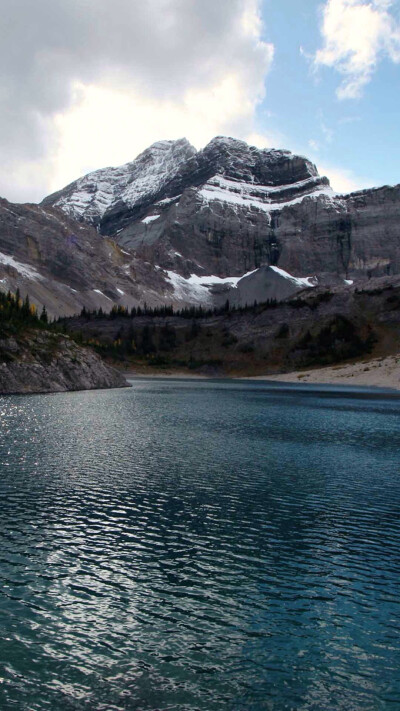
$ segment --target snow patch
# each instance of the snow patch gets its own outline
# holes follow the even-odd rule
[[[193,303],[208,304],[212,304],[212,296],[210,290],[213,286],[226,285],[236,289],[241,279],[250,275],[258,270],[253,270],[241,276],[229,277],[221,278],[214,275],[206,276],[200,276],[193,274],[187,279],[172,271],[167,271],[167,279],[173,285],[175,293],[175,298],[185,300],[189,300]]]
[[[104,294],[101,290],[97,289],[93,289],[93,291],[99,294],[105,298],[111,301],[112,301],[111,299]]]
[[[166,198],[157,202],[156,205],[159,206],[166,206],[178,200],[181,196],[181,194],[178,195],[171,198]]]
[[[43,276],[39,274],[35,268],[26,264],[19,262],[9,255],[4,254],[0,252],[0,264],[1,264],[13,267],[22,276],[30,279],[37,280],[42,280]]]
[[[120,295],[124,295],[124,291],[123,291],[117,287],[116,288],[116,289]]]
[[[252,274],[258,270],[253,270],[241,276],[237,277],[231,277],[221,278],[213,275],[209,276],[200,276],[193,274],[187,279],[187,283],[195,285],[202,285],[210,287],[216,285],[221,285],[225,284],[236,288],[239,281],[244,278]]]
[[[290,280],[293,283],[300,287],[314,287],[317,285],[318,281],[316,276],[300,278],[301,277],[295,277],[290,274],[284,270],[280,268],[275,266],[271,266],[270,268],[277,273],[286,279]]]
[[[148,224],[159,219],[160,215],[156,215],[152,216],[149,216],[143,219],[141,222],[147,225]]]

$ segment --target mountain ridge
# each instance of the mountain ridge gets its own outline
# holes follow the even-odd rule
[[[199,152],[185,139],[156,142],[127,165],[93,171],[44,199],[40,205],[21,206],[0,202],[0,279],[4,288],[21,288],[56,315],[77,313],[81,308],[111,310],[113,303],[124,306],[170,304],[178,308],[188,304],[220,306],[227,300],[236,306],[272,298],[284,299],[295,290],[321,285],[354,288],[358,281],[371,277],[390,277],[400,272],[400,186],[384,186],[341,195],[333,191],[327,178],[319,175],[314,163],[283,149],[259,149],[237,139],[218,136]]]
[[[278,185],[292,185],[306,179],[314,178],[316,184],[330,185],[328,179],[320,177],[314,164],[303,156],[298,156],[286,150],[268,149],[259,149],[238,139],[217,136],[203,149],[197,152],[186,139],[156,142],[132,161],[118,167],[101,169],[88,174],[42,200],[42,206],[58,206],[71,216],[94,224],[102,234],[114,235],[120,227],[118,220],[123,204],[129,213],[129,219],[138,219],[147,205],[182,194],[185,188],[204,184],[214,176],[221,174],[228,178],[249,183],[254,186],[270,186],[271,192]],[[115,179],[117,189],[113,191]],[[310,187],[315,183],[311,179]]]

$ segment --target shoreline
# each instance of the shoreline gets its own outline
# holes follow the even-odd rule
[[[163,372],[157,371],[153,372],[127,371],[120,371],[127,380],[130,378],[141,379],[174,379],[197,380],[206,380],[213,379],[213,376],[210,376],[202,374],[193,374],[180,371],[172,372],[174,371]],[[220,377],[229,379],[229,376],[217,376]]]
[[[205,380],[216,379],[257,381],[305,384],[364,386],[368,387],[385,388],[400,391],[400,354],[398,355],[381,357],[352,363],[339,364],[306,370],[306,369],[279,374],[243,375],[234,374],[230,375],[208,375],[197,373],[190,373],[182,371],[155,372],[123,371],[125,378],[160,379]]]
[[[301,370],[288,373],[254,376],[243,378],[247,380],[254,380],[306,384],[363,386],[381,388],[387,388],[400,391],[400,356],[392,356],[382,357],[350,364],[340,364],[307,370]]]

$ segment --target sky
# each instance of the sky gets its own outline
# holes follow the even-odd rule
[[[285,148],[309,157],[339,193],[379,185],[400,183],[400,143],[398,139],[400,107],[400,0],[145,0],[0,0],[0,195],[12,201],[37,201],[93,169],[129,162],[155,141],[185,137],[199,150],[217,135],[233,136],[263,148]]]

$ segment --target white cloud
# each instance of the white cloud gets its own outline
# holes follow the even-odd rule
[[[367,188],[374,187],[374,183],[369,179],[357,176],[350,170],[344,169],[340,167],[327,164],[321,166],[318,162],[318,170],[320,175],[328,176],[332,189],[339,193],[348,193]]]
[[[60,135],[57,159],[50,186],[50,190],[56,190],[82,174],[99,167],[127,162],[154,142],[161,139],[177,139],[184,136],[197,148],[202,147],[216,135],[225,134],[240,136],[247,132],[252,123],[255,104],[253,99],[245,94],[239,78],[235,75],[227,75],[213,87],[188,90],[179,102],[143,96],[137,92],[120,92],[101,87],[80,85],[77,89],[82,98],[79,104],[67,113],[60,114],[54,119]]]
[[[314,61],[316,67],[325,66],[334,68],[343,76],[343,80],[337,91],[338,99],[359,98],[365,86],[370,80],[380,59],[385,56],[395,63],[400,63],[400,27],[390,10],[395,0],[326,0],[322,14],[322,27],[323,47],[317,51]]]
[[[267,133],[269,134],[256,132],[252,131],[254,132],[243,134],[243,139],[250,145],[261,149],[268,148],[275,148],[280,149],[286,142],[286,138],[280,133],[276,131],[271,131]]]
[[[2,0],[2,22],[0,28],[0,60],[3,68],[0,80],[0,147],[2,151],[2,166],[0,170],[0,192],[10,199],[36,199],[93,168],[125,162],[156,140],[186,136],[198,147],[217,134],[222,133],[244,137],[252,130],[255,110],[265,93],[265,78],[273,59],[273,46],[263,41],[259,0],[138,0],[70,0],[60,3],[49,0]]]

